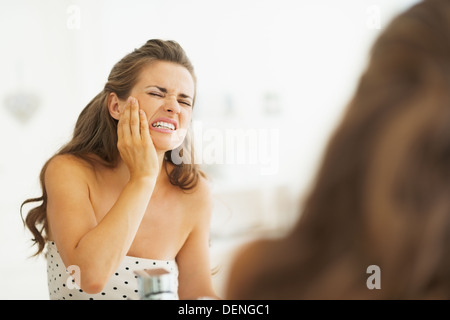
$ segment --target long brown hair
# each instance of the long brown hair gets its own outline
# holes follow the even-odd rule
[[[136,83],[142,68],[153,61],[167,61],[179,64],[186,68],[191,73],[196,88],[196,78],[193,67],[183,48],[176,41],[153,39],[148,41],[142,46],[128,54],[115,64],[102,91],[95,96],[81,112],[75,125],[72,139],[44,164],[39,176],[42,196],[25,200],[22,204],[20,211],[26,203],[40,202],[40,204],[29,211],[24,222],[34,237],[34,244],[38,245],[36,255],[42,252],[45,246],[46,236],[48,229],[46,216],[47,196],[44,178],[47,166],[51,159],[57,155],[71,154],[88,161],[93,161],[93,154],[106,166],[113,167],[117,165],[120,156],[117,147],[117,125],[118,121],[110,116],[107,106],[107,100],[110,93],[115,92],[120,99],[125,100]],[[192,159],[194,152],[188,134],[181,147],[173,152],[178,152],[176,164],[172,160],[172,150],[166,152],[163,165],[171,183],[186,191],[195,187],[200,175],[205,176]],[[182,161],[178,161],[180,157],[184,157]]]
[[[450,0],[425,0],[395,17],[373,45],[368,65],[341,121],[330,140],[310,192],[301,207],[300,218],[289,234],[282,239],[261,241],[255,248],[254,266],[245,279],[245,285],[236,287],[232,281],[229,285],[230,299],[397,299],[450,298],[450,47]],[[371,266],[379,267],[380,289],[367,287],[367,282],[372,272],[367,270]]]

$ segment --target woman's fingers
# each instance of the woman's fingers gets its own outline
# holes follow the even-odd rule
[[[118,138],[122,140],[130,139],[131,135],[130,124],[130,113],[131,97],[129,97],[124,107],[121,112],[118,124]]]
[[[133,148],[142,148],[140,147],[154,149],[149,129],[149,125],[147,117],[144,111],[139,108],[139,104],[136,98],[130,96],[127,100],[125,105],[121,112],[118,125],[118,142],[122,148],[127,146]]]
[[[157,154],[150,135],[147,117],[144,111],[140,109],[137,99],[130,97],[127,101],[119,119],[118,130],[118,148],[122,159],[128,167],[130,171],[130,177],[143,177],[156,176],[159,169]]]
[[[148,121],[145,112],[141,109],[139,110],[140,122],[140,132],[142,141],[147,144],[151,142],[152,142],[150,135]]]
[[[139,106],[137,99],[129,97],[122,116],[121,117],[123,127],[122,128],[122,134],[124,138],[130,138],[135,139],[136,142],[142,141],[147,142],[151,141],[148,121],[145,113]]]
[[[129,138],[136,139],[136,141],[142,140],[141,134],[144,133],[144,134],[149,133],[148,122],[144,111],[139,108],[138,100],[130,96],[127,101],[119,119],[119,136],[125,139]]]
[[[118,136],[123,139],[132,139],[141,140],[141,132],[143,127],[147,124],[147,132],[148,130],[148,124],[142,123],[142,120],[145,119],[144,122],[146,122],[146,117],[142,118],[140,112],[138,101],[134,98],[130,96],[127,101],[121,113],[118,125]]]
[[[140,140],[140,121],[139,108],[138,103],[136,98],[130,97],[131,98],[130,105],[130,129],[131,135],[133,139]]]
[[[130,177],[153,177],[157,176],[159,168],[158,157],[150,135],[150,130],[145,112],[139,108],[139,104],[136,98],[130,97],[127,101],[124,108],[121,113],[118,125],[118,137],[117,146],[121,156],[130,171]]]

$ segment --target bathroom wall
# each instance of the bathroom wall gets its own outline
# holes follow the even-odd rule
[[[221,266],[214,280],[218,293],[222,292],[232,254],[239,245],[261,235],[277,236],[286,232],[298,217],[298,209],[312,179],[326,141],[339,118],[365,65],[369,48],[373,40],[395,14],[416,2],[411,0],[343,0],[339,1],[277,0],[236,0],[218,1],[196,0],[1,0],[0,7],[1,59],[0,64],[0,145],[0,299],[47,299],[45,266],[42,258],[31,258],[30,235],[23,227],[19,209],[23,199],[40,195],[39,172],[46,159],[69,138],[79,112],[102,87],[113,64],[124,55],[151,38],[175,39],[184,47],[195,66],[198,79],[198,94],[193,123],[197,160],[210,177],[215,203],[211,228],[211,253],[213,266]]]

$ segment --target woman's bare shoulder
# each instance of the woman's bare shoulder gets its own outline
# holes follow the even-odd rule
[[[77,176],[81,178],[86,178],[92,175],[94,171],[93,165],[89,162],[81,158],[71,154],[64,154],[60,155],[57,155],[51,158],[47,164],[46,173],[46,179],[51,178],[56,176],[63,177],[67,178],[73,176]]]
[[[192,189],[179,192],[183,195],[179,198],[183,203],[183,207],[187,209],[192,217],[192,213],[199,214],[201,219],[204,218],[205,213],[207,215],[211,214],[212,204],[212,196],[211,187],[209,182],[204,176],[199,176],[197,183]]]
[[[186,192],[187,195],[190,200],[198,202],[199,201],[209,201],[211,198],[211,188],[210,181],[205,178],[204,176],[200,175],[195,186],[193,188]]]
[[[196,185],[193,189],[193,193],[194,193],[198,196],[210,196],[211,192],[211,186],[210,182],[205,176],[201,175],[199,175],[198,180]]]

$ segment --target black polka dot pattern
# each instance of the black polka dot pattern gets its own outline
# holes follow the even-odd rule
[[[137,276],[133,271],[158,268],[164,268],[174,274],[175,287],[178,287],[178,268],[175,260],[158,260],[139,258],[126,256],[116,271],[112,275],[101,293],[93,294],[86,294],[83,290],[76,286],[75,280],[76,276],[73,270],[67,270],[62,261],[56,246],[55,242],[48,242],[46,255],[47,259],[47,271],[49,295],[51,300],[131,300],[140,299],[138,289],[138,283]]]

